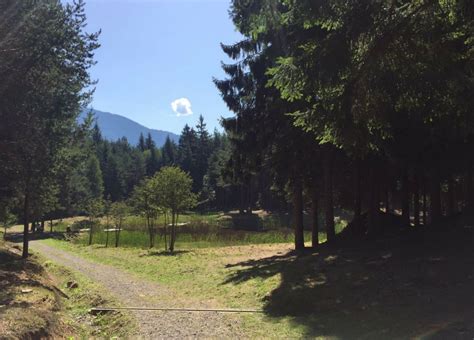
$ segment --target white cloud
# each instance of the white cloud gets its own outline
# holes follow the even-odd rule
[[[185,116],[192,115],[193,113],[191,107],[191,102],[186,98],[180,98],[175,100],[171,103],[171,107],[178,117],[181,116]]]

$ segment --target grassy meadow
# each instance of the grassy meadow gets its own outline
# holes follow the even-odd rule
[[[289,217],[268,214],[259,217],[260,231],[253,231],[233,227],[231,220],[221,213],[213,213],[203,214],[189,213],[180,216],[179,223],[187,223],[177,227],[177,248],[200,248],[258,244],[292,243],[294,236],[293,230],[287,226]],[[119,239],[119,247],[149,248],[149,236],[144,218],[140,216],[128,216],[125,221]],[[105,230],[113,227],[111,221],[108,227],[106,219],[102,218],[99,225],[95,227],[92,244],[99,245],[105,245],[108,237],[108,246],[114,246],[116,233],[112,231],[106,232]],[[71,239],[73,243],[87,245],[89,240],[89,235],[87,231],[89,225],[87,220],[77,220],[69,225],[72,230],[79,231],[86,228]],[[164,215],[156,220],[155,237],[155,248],[165,248],[165,237],[164,226],[166,225]],[[346,225],[346,221],[337,221],[335,231],[340,232]],[[65,231],[69,224],[62,222],[55,227],[55,231]],[[326,233],[321,231],[319,236],[321,243],[326,240]],[[305,232],[305,239],[310,240],[311,233],[308,228]],[[309,226],[309,220],[305,225]]]

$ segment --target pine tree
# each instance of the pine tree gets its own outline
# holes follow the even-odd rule
[[[9,187],[21,193],[23,209],[22,218],[24,225],[23,257],[28,257],[28,225],[35,202],[40,199],[41,193],[55,180],[55,173],[61,164],[61,151],[70,140],[79,113],[90,97],[91,92],[87,90],[93,83],[88,74],[88,70],[94,63],[93,52],[99,46],[97,42],[98,34],[88,34],[84,32],[86,20],[83,1],[72,4],[63,4],[55,1],[54,2],[10,2],[1,5],[8,7],[2,9],[1,13],[8,13],[0,31],[0,118],[1,122],[0,139],[5,146],[0,156],[1,171],[15,176],[6,175],[9,179]],[[8,30],[12,27],[17,27],[14,35]]]
[[[145,139],[143,133],[140,133],[138,145],[139,150],[143,152],[147,149],[146,146]]]
[[[156,147],[155,142],[154,142],[150,133],[148,133],[145,142],[145,149],[150,150],[155,148]]]
[[[89,195],[88,195],[90,199],[102,199],[104,195],[104,184],[102,176],[102,173],[98,159],[95,155],[90,155],[87,165],[86,175],[88,182]]]
[[[178,145],[178,163],[181,169],[190,174],[194,182],[196,179],[196,163],[197,156],[198,142],[195,130],[191,128],[186,124],[181,133]]]
[[[171,166],[177,164],[177,158],[178,154],[177,145],[167,136],[165,143],[162,148],[162,166]]]
[[[208,168],[208,161],[211,154],[211,139],[202,115],[200,115],[196,128],[197,146],[195,152],[195,168],[193,188],[197,192],[201,191],[203,187],[203,180]]]

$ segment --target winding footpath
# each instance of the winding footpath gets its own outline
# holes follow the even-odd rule
[[[189,301],[182,301],[177,297],[175,306],[163,306],[162,300],[168,301],[174,293],[164,286],[138,278],[130,274],[112,266],[96,263],[75,255],[69,252],[46,245],[38,241],[31,241],[32,249],[36,251],[53,262],[78,272],[107,289],[123,306],[134,307],[159,307],[174,308],[179,307],[210,308],[214,307],[203,301],[193,301],[193,306],[185,306],[181,304]],[[244,338],[237,316],[233,315],[211,312],[137,311],[131,311],[132,315],[136,318],[139,328],[137,336],[146,339],[164,339],[177,338],[181,339],[200,338]]]

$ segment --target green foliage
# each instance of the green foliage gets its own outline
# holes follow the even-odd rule
[[[223,51],[236,62],[222,67],[229,78],[215,82],[225,102],[236,115],[223,121],[232,145],[232,153],[229,163],[234,181],[242,186],[242,196],[263,195],[265,190],[251,191],[253,180],[260,187],[278,188],[283,196],[301,191],[297,183],[302,182],[313,203],[323,198],[327,229],[332,230],[333,206],[351,207],[357,220],[365,205],[370,216],[368,224],[374,227],[380,204],[379,191],[384,190],[387,196],[404,197],[393,202],[404,211],[405,224],[409,224],[411,190],[413,194],[415,220],[419,220],[420,190],[429,198],[432,222],[436,223],[441,216],[441,183],[450,185],[449,211],[455,210],[454,183],[468,183],[468,191],[472,191],[473,158],[471,152],[474,130],[472,122],[473,92],[473,15],[466,1],[375,1],[370,2],[261,0],[245,3],[232,1],[230,15],[243,39],[234,45],[223,45]],[[467,194],[457,205],[473,206],[473,195]],[[347,189],[348,178],[360,189],[353,193]],[[266,182],[255,173],[269,173],[271,179]],[[361,181],[370,195],[361,196]],[[407,189],[399,189],[401,181]],[[340,166],[336,172],[334,163]]]
[[[90,195],[90,199],[99,199],[103,197],[104,191],[102,174],[98,158],[94,155],[91,155],[87,163],[86,176],[88,180],[88,187]]]
[[[179,214],[195,206],[197,200],[195,195],[192,191],[192,178],[178,167],[163,167],[152,179],[152,185],[156,191],[158,203],[165,213],[171,213],[171,226],[168,249],[173,253],[176,239],[176,230]],[[166,226],[164,231],[166,234]]]
[[[16,222],[16,216],[12,213],[10,209],[12,209],[4,202],[0,202],[0,226],[4,228],[3,235],[3,239],[5,239],[7,231],[7,229],[14,225]]]
[[[161,210],[156,192],[153,181],[150,179],[145,179],[141,182],[135,187],[131,197],[130,202],[134,210],[134,212],[146,218],[156,218]]]
[[[114,202],[111,204],[111,208],[110,213],[114,221],[115,225],[121,227],[123,224],[127,216],[129,216],[130,212],[130,207],[124,202]]]
[[[177,167],[163,167],[152,179],[154,188],[156,192],[159,204],[163,208],[173,213],[178,214],[194,207],[196,203],[196,195],[192,193],[192,180],[190,176],[179,168]]]
[[[135,187],[130,200],[135,212],[145,218],[149,236],[149,247],[152,248],[155,244],[156,224],[156,220],[163,211],[157,192],[154,179],[146,178]]]
[[[96,219],[101,216],[104,212],[104,208],[105,208],[104,204],[104,200],[101,198],[94,198],[96,199],[92,199],[88,200],[88,203],[86,208],[86,212],[90,219]]]
[[[54,185],[58,174],[64,161],[63,151],[71,142],[79,112],[89,100],[94,82],[89,77],[88,70],[94,63],[94,50],[99,47],[98,41],[98,33],[89,34],[84,31],[86,20],[83,1],[66,5],[58,1],[38,1],[26,2],[6,1],[0,5],[1,20],[0,39],[0,118],[2,122],[0,130],[0,140],[2,144],[0,177],[8,179],[4,190],[11,196],[15,195],[23,200],[23,221],[27,223],[30,219],[30,214],[47,213],[42,196],[43,192]],[[24,239],[24,256],[28,256],[28,241]],[[13,35],[11,28],[15,28]]]
[[[86,206],[86,212],[89,218],[89,235],[88,244],[91,245],[93,241],[93,237],[96,227],[97,229],[98,223],[98,219],[104,212],[104,202],[102,198],[92,198],[94,199],[89,199]]]

